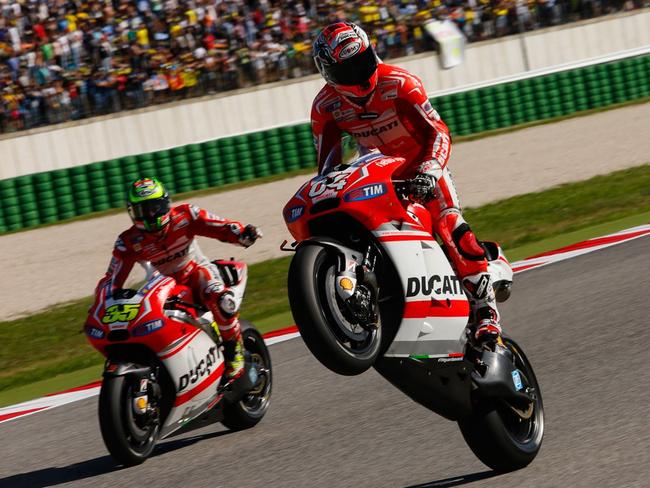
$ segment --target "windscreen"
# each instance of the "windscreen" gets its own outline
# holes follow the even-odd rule
[[[321,175],[325,175],[331,172],[340,165],[350,165],[363,156],[373,152],[373,151],[357,143],[354,138],[347,135],[345,135],[338,144],[335,145],[330,151],[319,173]]]

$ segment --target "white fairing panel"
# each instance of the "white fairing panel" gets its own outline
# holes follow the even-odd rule
[[[163,436],[181,427],[187,422],[204,411],[217,397],[217,388],[224,369],[224,360],[220,350],[210,336],[200,329],[193,329],[186,335],[158,354],[168,371],[176,389],[176,400],[162,430]]]
[[[455,356],[463,351],[464,339],[464,330],[468,322],[469,304],[460,282],[439,245],[428,233],[411,230],[399,231],[393,226],[383,226],[374,232],[393,262],[399,275],[405,294],[405,307],[404,316],[397,334],[385,356],[392,357],[420,356],[425,357],[442,357]]]

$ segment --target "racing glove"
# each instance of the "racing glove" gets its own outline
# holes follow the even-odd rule
[[[254,244],[257,239],[263,237],[262,230],[258,228],[251,224],[247,224],[238,239],[239,242],[242,246],[247,248]]]
[[[429,160],[420,164],[414,178],[409,181],[409,196],[412,201],[423,205],[435,198],[435,190],[438,180],[442,175],[442,170],[441,166],[437,160]]]

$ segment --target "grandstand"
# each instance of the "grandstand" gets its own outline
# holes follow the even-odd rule
[[[387,59],[433,49],[433,43],[425,34],[423,24],[432,19],[451,19],[462,29],[470,42],[505,36],[534,29],[646,6],[648,0],[461,0],[402,2],[397,0],[301,2],[271,1],[242,1],[214,2],[207,0],[162,1],[158,0],[120,1],[81,0],[29,2],[10,0],[1,4],[0,29],[0,132],[10,132],[191,97],[308,75],[315,71],[310,55],[311,41],[324,24],[341,18],[358,22],[370,31],[380,57]]]

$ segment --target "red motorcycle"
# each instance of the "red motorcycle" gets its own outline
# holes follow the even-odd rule
[[[415,401],[451,420],[457,421],[468,444],[481,461],[496,470],[508,471],[524,467],[534,459],[541,445],[544,429],[544,418],[541,392],[532,367],[521,347],[511,338],[504,336],[504,347],[490,352],[477,348],[468,338],[466,330],[474,322],[467,297],[445,251],[433,236],[430,213],[422,206],[413,203],[406,197],[409,182],[392,178],[405,161],[373,152],[341,158],[345,148],[338,146],[330,155],[319,174],[301,187],[284,208],[285,223],[297,242],[288,277],[289,298],[294,319],[308,348],[322,364],[338,374],[355,375],[373,367],[390,382]],[[484,242],[498,302],[509,298],[513,272],[497,243]]]
[[[106,359],[99,401],[99,418],[102,437],[111,455],[119,462],[128,466],[142,463],[151,455],[157,441],[183,429],[189,430],[196,421],[219,420],[228,428],[238,430],[253,427],[262,419],[268,409],[272,387],[272,375],[270,355],[261,335],[250,322],[241,321],[246,360],[245,373],[233,382],[225,382],[222,342],[212,325],[212,314],[194,300],[190,288],[177,284],[174,279],[154,272],[140,289],[122,289],[111,293],[108,286],[100,287],[85,324],[84,331],[89,341]],[[235,261],[215,261],[225,284],[231,288],[238,299],[243,298],[247,277],[247,268],[244,263]]]

